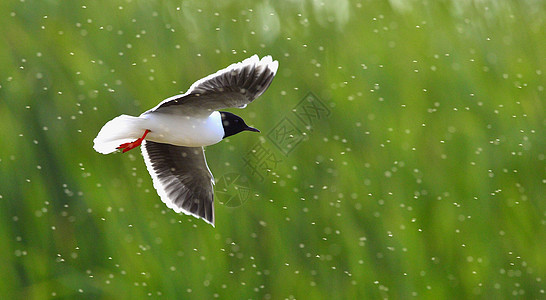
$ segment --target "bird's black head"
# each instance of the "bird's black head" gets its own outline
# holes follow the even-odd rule
[[[223,138],[231,136],[243,131],[247,131],[260,132],[258,129],[248,126],[241,117],[229,112],[220,111],[223,126],[225,134]]]

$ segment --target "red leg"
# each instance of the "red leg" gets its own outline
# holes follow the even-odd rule
[[[117,149],[123,149],[122,152],[124,153],[141,145],[142,142],[145,138],[148,133],[151,132],[151,131],[147,129],[141,138],[138,139],[132,142],[126,143],[124,143],[117,147]]]

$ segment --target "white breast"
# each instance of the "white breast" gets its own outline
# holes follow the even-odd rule
[[[222,140],[224,133],[220,114],[217,110],[208,116],[201,116],[193,117],[176,114],[156,112],[145,113],[139,117],[146,119],[145,125],[151,132],[147,135],[146,139],[151,141],[176,145],[181,146],[195,147],[211,145],[217,143]]]

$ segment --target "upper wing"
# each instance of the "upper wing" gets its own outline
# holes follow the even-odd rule
[[[153,180],[153,184],[164,203],[170,208],[177,212],[182,212],[203,219],[214,226],[213,187],[213,177],[206,163],[203,147],[186,147],[154,142],[145,140],[142,144],[141,148],[147,168]]]
[[[163,101],[150,111],[160,111],[165,112],[172,109],[182,109],[185,111],[197,111],[210,112],[225,108],[238,107],[244,107],[262,94],[270,85],[276,73],[278,66],[278,61],[273,61],[271,56],[265,56],[260,60],[257,54],[241,62],[233,64],[226,68],[195,82],[185,94],[174,96]]]

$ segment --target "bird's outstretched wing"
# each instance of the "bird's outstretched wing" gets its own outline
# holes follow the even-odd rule
[[[196,113],[200,112],[207,113],[221,109],[227,108],[244,107],[262,94],[270,85],[276,73],[278,66],[278,61],[273,61],[271,56],[266,56],[261,59],[255,54],[241,62],[233,64],[228,67],[195,82],[185,94],[174,96],[163,101],[146,113],[158,111],[163,112],[175,111],[179,109],[186,112],[192,111]]]
[[[177,212],[182,212],[203,219],[214,226],[213,185],[213,178],[205,160],[204,149],[201,147],[186,147],[148,141],[144,141],[141,148],[147,168],[153,180],[153,184],[164,203],[170,208]]]

